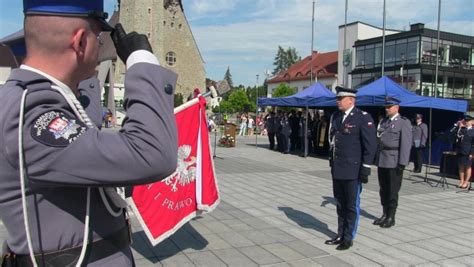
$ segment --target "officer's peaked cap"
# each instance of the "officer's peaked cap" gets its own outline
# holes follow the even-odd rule
[[[104,10],[104,0],[23,0],[23,10],[25,15],[50,15],[59,16],[82,17],[86,17],[96,19],[100,24],[103,31],[112,31],[113,29],[106,21],[108,14]]]
[[[398,98],[394,97],[387,97],[389,96],[385,97],[385,106],[388,106],[399,105],[401,101]]]
[[[473,120],[474,118],[474,117],[471,116],[467,114],[464,115],[464,120],[467,121]]]
[[[354,97],[356,96],[357,90],[348,88],[340,87],[342,86],[337,86],[336,89],[337,95],[335,96],[340,97],[349,96]]]

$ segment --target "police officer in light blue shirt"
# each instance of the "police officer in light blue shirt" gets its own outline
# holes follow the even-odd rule
[[[173,89],[176,82],[176,75],[160,66],[145,35],[141,35],[134,32],[127,34],[119,24],[113,28],[106,23],[107,14],[103,12],[103,0],[24,0],[25,23],[24,27],[27,55],[22,66],[12,72],[5,84],[0,87],[0,174],[0,218],[8,232],[4,245],[5,264],[15,266],[133,266],[134,262],[130,246],[130,234],[125,211],[126,204],[118,195],[114,188],[155,182],[171,174],[177,167],[177,134],[173,109]],[[103,132],[99,130],[101,121],[100,90],[96,79],[80,82],[94,75],[97,64],[101,32],[111,31],[118,57],[128,66],[125,78],[125,107],[127,115],[119,132]]]
[[[330,146],[330,163],[333,182],[333,190],[334,196],[337,202],[338,230],[337,236],[332,239],[324,242],[329,245],[337,245],[336,250],[344,250],[348,249],[352,246],[356,233],[360,211],[360,195],[362,188],[361,183],[367,183],[370,172],[370,167],[373,163],[376,151],[376,129],[371,115],[355,107],[355,95],[357,91],[349,88],[337,87],[337,105],[339,110],[332,115],[330,122],[330,130],[329,134]]]
[[[378,177],[380,189],[380,197],[383,210],[383,215],[379,218],[374,220],[373,224],[378,225],[383,228],[389,228],[395,225],[395,216],[398,203],[398,194],[401,187],[404,169],[409,164],[410,153],[413,141],[411,124],[409,120],[399,114],[400,100],[395,97],[387,97],[385,100],[385,109],[387,117],[380,122],[380,126],[377,131],[378,143],[378,150],[376,162],[378,167]]]

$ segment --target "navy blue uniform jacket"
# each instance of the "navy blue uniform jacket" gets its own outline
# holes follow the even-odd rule
[[[331,121],[330,135],[329,138],[331,147],[330,162],[332,169],[332,173],[333,179],[342,180],[352,180],[359,179],[359,171],[363,164],[368,167],[373,164],[377,146],[376,139],[376,129],[371,115],[354,107],[351,112],[341,124],[344,113],[339,111],[333,114]]]

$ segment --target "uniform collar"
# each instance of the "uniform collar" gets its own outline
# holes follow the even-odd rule
[[[399,113],[397,113],[397,114],[390,118],[389,116],[389,119],[390,121],[394,121],[399,115]]]
[[[39,70],[35,68],[22,64],[20,67],[20,69],[28,70],[32,72],[34,72],[48,79],[55,84],[67,92],[72,92],[72,91],[67,85],[55,78],[50,75]]]
[[[344,112],[343,113],[344,116],[346,116],[350,114],[353,110],[355,107],[356,106],[353,106]]]

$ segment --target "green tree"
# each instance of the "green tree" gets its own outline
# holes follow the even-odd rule
[[[295,48],[289,47],[286,51],[286,57],[287,69],[292,65],[301,60],[301,58],[298,54]]]
[[[282,83],[273,91],[272,96],[273,97],[283,97],[292,95],[296,93],[296,88],[291,87],[288,85],[284,83]]]
[[[219,103],[219,108],[218,106],[216,112],[225,113],[233,113],[234,111],[229,101],[223,100]]]
[[[230,94],[229,100],[228,100],[233,110],[233,112],[238,112],[247,111],[251,107],[251,103],[250,103],[245,91],[246,90],[236,90]]]
[[[278,50],[274,60],[273,66],[274,64],[275,68],[273,71],[273,74],[276,74],[282,71],[286,70],[292,65],[301,60],[301,58],[298,54],[295,48],[290,47],[285,50],[280,46],[278,46]]]
[[[256,103],[256,87],[249,87],[247,90],[247,94],[248,98],[251,103]],[[267,93],[265,86],[259,86],[258,89],[258,97],[265,97]]]
[[[273,64],[275,67],[273,71],[273,74],[276,74],[283,70],[285,70],[286,58],[285,60],[286,55],[285,54],[285,50],[280,46],[278,46],[278,50],[276,55],[274,59],[274,63]]]
[[[232,75],[231,75],[230,71],[230,67],[228,67],[226,72],[224,76],[224,78],[228,83],[231,88],[233,87]]]

